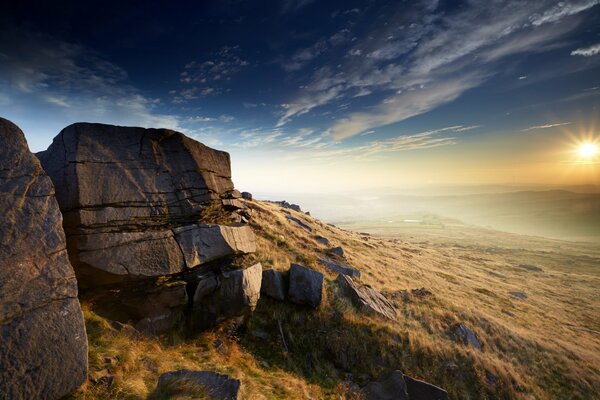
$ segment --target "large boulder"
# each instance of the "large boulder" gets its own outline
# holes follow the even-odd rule
[[[194,294],[192,308],[192,330],[201,330],[212,326],[228,318],[245,315],[252,311],[256,308],[260,296],[262,276],[262,265],[258,263],[248,268],[235,270],[205,277],[199,281]]]
[[[202,225],[204,212],[214,215],[215,207],[223,207],[221,197],[237,197],[231,180],[230,161],[228,153],[212,149],[177,132],[165,129],[148,129],[85,123],[77,123],[66,128],[57,136],[47,150],[37,155],[55,184],[58,202],[63,213],[70,258],[81,282],[88,286],[177,273],[219,257],[254,251],[254,238],[247,228]],[[235,198],[223,201],[240,201]]]
[[[323,274],[305,267],[292,262],[289,275],[289,285],[288,298],[291,302],[302,305],[307,305],[316,308],[320,305],[322,299],[323,283]]]
[[[235,400],[239,398],[241,386],[241,381],[222,374],[210,371],[178,370],[164,373],[160,376],[157,387],[149,398],[187,398],[217,400]]]
[[[353,281],[352,278],[343,274],[339,274],[337,280],[337,281],[350,298],[354,305],[363,312],[369,314],[382,316],[389,319],[394,320],[396,319],[396,310],[392,303],[387,298],[377,291],[368,286],[359,284]]]
[[[61,216],[51,180],[45,173],[36,157],[30,153],[23,134],[19,128],[7,120],[0,118],[0,214],[2,218],[0,231],[0,399],[56,399],[71,393],[85,381],[87,374],[87,340],[83,317],[77,297],[77,284],[73,270],[68,259]]]

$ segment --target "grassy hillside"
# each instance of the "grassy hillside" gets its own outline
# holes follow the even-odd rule
[[[225,373],[242,380],[244,393],[249,399],[306,398],[361,398],[357,390],[363,384],[394,368],[445,388],[455,399],[593,399],[600,390],[600,249],[587,244],[574,244],[458,226],[438,232],[410,230],[379,232],[382,236],[346,231],[321,222],[306,215],[265,202],[249,202],[254,214],[251,223],[258,237],[258,250],[247,262],[261,261],[264,268],[287,270],[291,261],[300,263],[325,273],[326,290],[322,306],[317,311],[262,297],[255,312],[243,322],[233,321],[191,338],[177,331],[159,338],[145,338],[128,328],[119,327],[95,313],[93,304],[83,304],[90,344],[90,382],[74,396],[79,399],[132,398],[164,398],[163,394],[153,392],[160,373],[179,368],[206,369]],[[400,314],[396,322],[358,314],[334,281],[337,276],[320,267],[316,258],[329,250],[314,239],[317,234],[327,237],[333,245],[343,245],[350,264],[362,272],[361,281],[384,293],[396,306]],[[454,340],[452,332],[457,323],[470,327],[481,344],[481,351]],[[289,214],[312,228],[312,232],[285,218]],[[509,292],[525,292],[528,298],[517,298]]]

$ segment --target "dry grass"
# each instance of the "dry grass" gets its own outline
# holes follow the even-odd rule
[[[381,232],[387,236],[367,236],[330,226],[308,216],[269,203],[249,202],[255,212],[251,224],[258,236],[257,251],[250,261],[260,261],[264,268],[287,270],[290,262],[299,262],[326,274],[326,295],[320,309],[312,310],[263,298],[243,330],[223,326],[188,341],[173,335],[154,340],[113,329],[108,322],[88,308],[84,308],[90,342],[90,368],[92,375],[105,369],[115,377],[111,387],[90,383],[75,396],[82,399],[125,398],[140,399],[152,394],[160,373],[181,368],[214,370],[241,379],[247,398],[355,398],[355,388],[389,369],[396,369],[446,388],[454,399],[595,399],[600,391],[600,251],[592,247],[457,227],[446,236],[415,232]],[[350,264],[361,270],[363,282],[386,294],[398,306],[399,318],[395,322],[359,315],[333,282],[335,276],[322,268],[316,260],[328,249],[314,240],[316,235],[326,236],[333,245],[343,245]],[[457,323],[465,324],[474,331],[482,345],[481,351],[453,341],[449,331]],[[314,227],[311,233],[288,220],[286,212]],[[433,295],[423,297],[410,294],[410,289],[426,287]],[[525,263],[543,266],[544,272],[533,272],[517,266]],[[289,353],[284,351],[277,321],[281,322]],[[508,295],[512,291],[527,292],[528,298],[520,300]],[[115,360],[108,367],[104,359],[108,357]]]

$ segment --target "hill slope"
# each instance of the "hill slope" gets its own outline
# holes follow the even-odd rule
[[[115,324],[96,313],[93,301],[82,299],[90,346],[90,383],[76,394],[74,398],[162,398],[154,391],[159,374],[177,368],[210,369],[241,379],[246,398],[360,398],[359,387],[394,368],[447,389],[451,398],[472,399],[493,398],[542,399],[571,398],[591,399],[600,391],[600,300],[596,294],[600,284],[600,250],[585,244],[573,244],[464,227],[448,233],[448,237],[401,233],[393,237],[373,236],[340,229],[274,203],[252,201],[247,203],[253,211],[250,223],[257,236],[257,253],[246,257],[262,263],[263,267],[287,271],[290,262],[297,262],[325,273],[326,289],[322,306],[314,310],[261,297],[256,310],[244,323],[230,322],[191,338],[177,331],[158,338],[145,338],[128,327]],[[384,293],[400,311],[396,322],[365,315],[356,310],[335,281],[337,275],[322,267],[317,259],[339,244],[343,246],[348,263],[361,271],[361,281]],[[457,339],[456,328],[462,324],[476,336],[480,350]],[[330,247],[316,240],[317,235],[329,239]]]

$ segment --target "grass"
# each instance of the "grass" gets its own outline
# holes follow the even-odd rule
[[[597,294],[600,287],[600,250],[589,246],[459,227],[439,232],[386,232],[386,236],[371,236],[342,230],[295,211],[284,210],[272,203],[250,202],[253,212],[251,224],[257,235],[257,252],[246,261],[263,263],[263,267],[287,271],[290,262],[298,262],[325,274],[326,291],[321,308],[313,310],[264,298],[242,328],[227,324],[185,340],[175,333],[154,339],[143,337],[132,331],[115,329],[89,305],[83,304],[90,345],[90,376],[96,376],[73,397],[83,399],[119,398],[132,399],[169,397],[154,390],[160,373],[182,368],[209,370],[227,374],[243,381],[244,396],[254,399],[303,398],[360,398],[356,388],[381,374],[396,369],[445,388],[455,399],[595,399],[600,391],[600,300]],[[343,245],[350,264],[362,271],[361,281],[384,293],[399,309],[398,321],[390,321],[358,314],[334,282],[336,276],[319,265],[317,257],[328,249],[314,240],[316,235],[326,236],[333,246]],[[455,342],[451,333],[452,326],[466,324],[476,335],[482,346],[481,351]],[[313,227],[312,233],[293,224],[285,216],[288,212]],[[423,287],[432,292],[429,296],[412,295],[409,290]],[[534,264],[542,267],[543,273],[520,268],[518,264]],[[521,300],[509,296],[509,291],[525,291],[529,298]],[[113,376],[112,385],[97,377],[103,374]],[[284,349],[279,324],[289,350]],[[567,264],[567,260],[577,260],[576,266]]]

